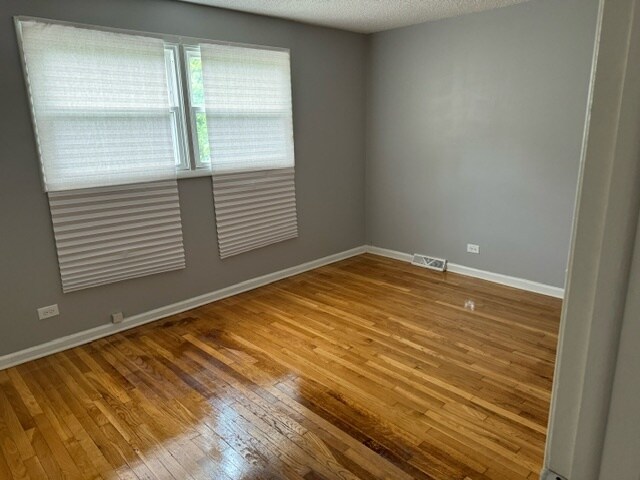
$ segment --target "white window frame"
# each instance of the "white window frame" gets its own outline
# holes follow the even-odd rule
[[[165,59],[171,108],[172,132],[174,142],[174,153],[176,160],[176,168],[178,173],[192,170],[192,161],[188,146],[188,132],[186,124],[185,105],[180,64],[181,60],[180,49],[180,45],[176,43],[165,42]]]

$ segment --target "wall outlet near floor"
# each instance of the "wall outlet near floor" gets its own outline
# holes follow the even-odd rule
[[[123,314],[122,312],[116,312],[111,315],[112,322],[113,324],[117,324],[122,323],[124,319]]]
[[[39,319],[42,320],[53,317],[59,315],[59,311],[57,303],[49,306],[43,307],[37,309]]]
[[[470,253],[479,254],[480,247],[478,246],[480,245],[472,244],[467,244],[467,252]]]

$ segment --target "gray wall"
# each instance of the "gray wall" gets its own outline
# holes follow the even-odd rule
[[[129,316],[228,286],[244,280],[362,245],[365,239],[364,214],[364,81],[367,40],[365,36],[290,22],[166,0],[0,0],[0,132],[0,356],[106,323],[111,312],[121,310]],[[222,261],[218,259],[212,204],[211,180],[206,178],[186,179],[179,182],[187,266],[185,270],[142,278],[68,294],[62,295],[46,196],[41,189],[36,152],[12,19],[13,15],[27,15],[115,27],[291,48],[299,230],[299,238]],[[59,303],[60,317],[42,321],[37,320],[36,307]]]
[[[520,5],[373,34],[370,45],[367,108],[367,239],[372,245],[412,253],[424,253],[448,258],[451,262],[562,287],[567,263],[597,14],[597,0],[534,0]],[[466,243],[480,244],[480,255],[466,254]]]

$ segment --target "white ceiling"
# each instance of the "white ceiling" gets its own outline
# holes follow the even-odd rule
[[[282,18],[313,24],[331,27],[363,33],[371,33],[448,17],[521,3],[528,0],[184,0],[189,2]]]

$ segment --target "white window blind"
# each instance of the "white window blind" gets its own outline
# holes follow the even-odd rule
[[[220,257],[224,258],[278,242],[297,237],[297,219],[294,180],[294,172],[292,168],[222,174],[213,176],[214,190],[214,197]]]
[[[290,65],[289,52],[229,45],[201,44],[203,91],[213,179],[214,198],[220,256],[224,258],[298,236],[295,191],[294,154]]]
[[[294,167],[294,157],[289,52],[216,44],[201,44],[204,96],[209,139],[212,155],[213,174],[232,171],[255,170]]]
[[[67,292],[186,267],[176,175],[176,167],[183,163],[180,141],[177,79],[167,74],[176,71],[174,57],[167,57],[165,45],[161,39],[23,19],[18,24],[45,188],[48,193],[63,291]],[[174,82],[169,90],[168,79]]]
[[[184,268],[185,262],[177,184],[176,179],[142,184],[83,189],[64,192],[50,192],[49,199],[63,290],[67,292],[161,272]]]
[[[175,177],[176,164],[174,139],[167,81],[164,44],[162,39],[33,21],[21,21],[19,25],[27,79],[32,104],[45,187],[49,191],[144,182]]]

